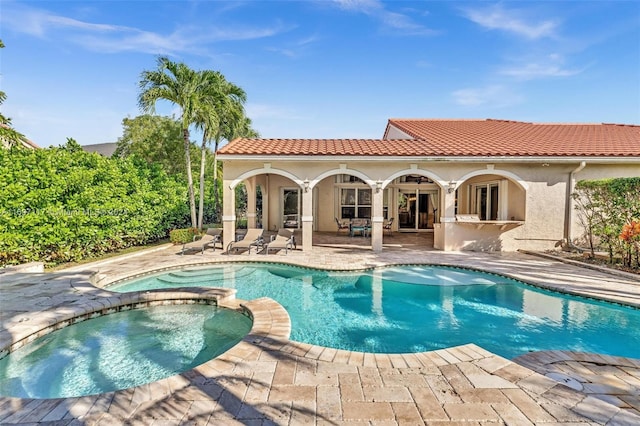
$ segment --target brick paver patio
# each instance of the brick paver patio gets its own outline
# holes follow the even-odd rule
[[[124,305],[163,303],[165,299],[216,299],[221,306],[245,307],[255,319],[251,333],[239,344],[221,356],[183,374],[127,390],[79,398],[38,400],[0,397],[0,424],[212,424],[423,425],[485,425],[490,424],[639,425],[640,360],[558,352],[530,354],[515,364],[473,344],[418,354],[375,354],[344,351],[289,341],[290,324],[286,311],[272,299],[236,300],[232,291],[217,289],[194,289],[118,295],[101,288],[121,278],[164,268],[229,261],[265,260],[336,269],[355,269],[389,264],[426,263],[472,267],[503,274],[549,288],[640,306],[640,280],[636,277],[609,274],[520,253],[448,253],[424,250],[418,239],[415,244],[388,244],[380,254],[354,246],[314,246],[312,253],[222,255],[221,250],[179,256],[179,247],[164,247],[53,273],[0,273],[0,349],[3,353],[56,327],[58,323],[98,312],[111,312]],[[598,384],[598,375],[607,382]]]

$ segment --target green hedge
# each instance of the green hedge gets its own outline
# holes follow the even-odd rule
[[[169,235],[171,243],[177,244],[181,244],[188,243],[194,241],[194,236],[201,234],[197,228],[186,228],[182,229],[177,229],[171,230]]]
[[[586,235],[592,252],[596,249],[602,249],[608,252],[611,263],[618,257],[624,259],[625,266],[631,266],[632,259],[636,257],[635,266],[638,267],[638,249],[636,245],[624,241],[621,237],[624,226],[640,219],[640,176],[631,178],[622,178],[595,180],[584,180],[577,182],[574,197],[580,220],[584,226]]]
[[[65,147],[35,150],[0,150],[0,265],[39,261],[51,264],[73,261],[131,246],[143,244],[167,237],[169,230],[178,227],[185,227],[189,219],[186,185],[162,171],[159,167],[137,161],[133,158],[111,159],[83,151],[75,142],[71,141]]]

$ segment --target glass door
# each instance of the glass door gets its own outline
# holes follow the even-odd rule
[[[418,230],[433,229],[433,225],[437,214],[437,206],[433,203],[436,198],[436,193],[432,191],[417,190],[402,190],[399,192],[398,211],[398,225],[400,230],[412,230],[416,231]]]
[[[417,195],[418,205],[418,220],[417,229],[433,229],[433,215],[429,214],[431,210],[430,205],[430,198],[428,193],[420,191],[419,190]]]
[[[298,229],[300,226],[300,202],[301,200],[299,188],[284,188],[282,194],[282,209],[283,215],[281,223],[283,228],[289,228]]]
[[[398,226],[400,230],[415,230],[416,226],[416,207],[417,203],[416,198],[416,190],[402,190],[399,192],[398,203]]]

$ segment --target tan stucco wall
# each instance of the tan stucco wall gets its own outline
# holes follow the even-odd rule
[[[352,174],[367,180],[374,186],[378,180],[388,187],[392,178],[399,174],[417,174],[429,177],[436,182],[441,191],[439,215],[446,215],[440,236],[436,229],[436,244],[446,250],[496,250],[511,251],[519,249],[532,249],[541,250],[555,247],[565,236],[565,219],[569,205],[567,199],[570,173],[580,165],[579,161],[547,165],[535,160],[530,163],[500,163],[437,161],[388,160],[384,161],[378,158],[364,159],[317,159],[310,156],[290,161],[275,158],[270,161],[224,161],[224,186],[234,185],[234,180],[242,176],[259,175],[258,182],[265,182],[264,174],[269,173],[268,226],[270,230],[280,226],[280,188],[299,186],[303,189],[305,179],[314,190],[314,220],[317,231],[336,231],[334,218],[338,213],[337,208],[335,174]],[[509,226],[502,230],[497,226],[476,227],[454,223],[453,212],[445,214],[444,199],[449,182],[457,183],[460,212],[467,208],[467,183],[508,179],[508,219],[524,220],[524,224],[516,227]],[[585,168],[575,175],[576,180],[612,177],[640,176],[640,164],[626,165],[596,165],[587,163]],[[571,211],[573,234],[577,235],[579,231],[575,213]],[[389,216],[395,216],[395,197],[390,197]],[[287,172],[297,183],[287,177],[279,176]]]

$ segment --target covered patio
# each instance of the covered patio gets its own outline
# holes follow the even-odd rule
[[[304,250],[312,250],[317,236],[334,234],[336,238],[349,236],[342,244],[363,245],[376,252],[383,250],[390,239],[399,238],[401,234],[428,234],[426,247],[447,251],[465,249],[488,251],[504,250],[511,251],[516,249],[512,242],[515,237],[502,238],[525,223],[528,184],[513,172],[492,167],[474,171],[478,164],[470,164],[463,167],[435,163],[421,169],[417,163],[405,164],[389,157],[374,163],[361,162],[350,164],[341,163],[335,158],[310,158],[292,163],[284,159],[271,163],[259,163],[254,160],[228,161],[229,155],[221,153],[224,164],[224,178],[223,219],[225,246],[236,238],[235,188],[242,183],[247,191],[247,228],[263,228],[267,232],[275,232],[282,227],[296,230],[299,246]],[[369,240],[366,244],[356,235]]]
[[[370,238],[369,249],[377,253],[385,249],[385,233],[427,233],[433,236],[432,248],[444,251],[492,251],[545,250],[580,241],[583,235],[572,195],[577,180],[637,176],[637,152],[627,142],[638,138],[638,127],[603,124],[552,124],[491,120],[390,119],[382,139],[235,139],[220,149],[217,156],[223,163],[223,220],[225,246],[234,240],[239,214],[236,210],[235,188],[244,184],[247,194],[246,217],[248,227],[274,232],[283,227],[297,230],[302,251],[313,250],[316,232],[336,232],[340,223],[359,221],[366,221],[366,226],[358,225],[358,233]],[[606,141],[607,151],[602,150],[602,141]]]
[[[365,237],[361,235],[350,236],[349,233],[340,233],[332,232],[314,231],[312,236],[313,246],[319,248],[321,247],[331,249],[346,249],[356,251],[368,251],[372,250],[371,241],[371,237]],[[433,247],[434,234],[429,232],[419,233],[395,232],[385,232],[383,238],[383,247],[385,251],[419,250],[424,251],[436,250]],[[302,230],[295,230],[294,235],[296,243],[296,250],[302,250],[303,242]],[[265,241],[269,241],[272,235],[276,236],[277,232],[271,231],[265,231],[264,236]],[[237,235],[242,235],[247,231],[243,229],[237,229]]]

